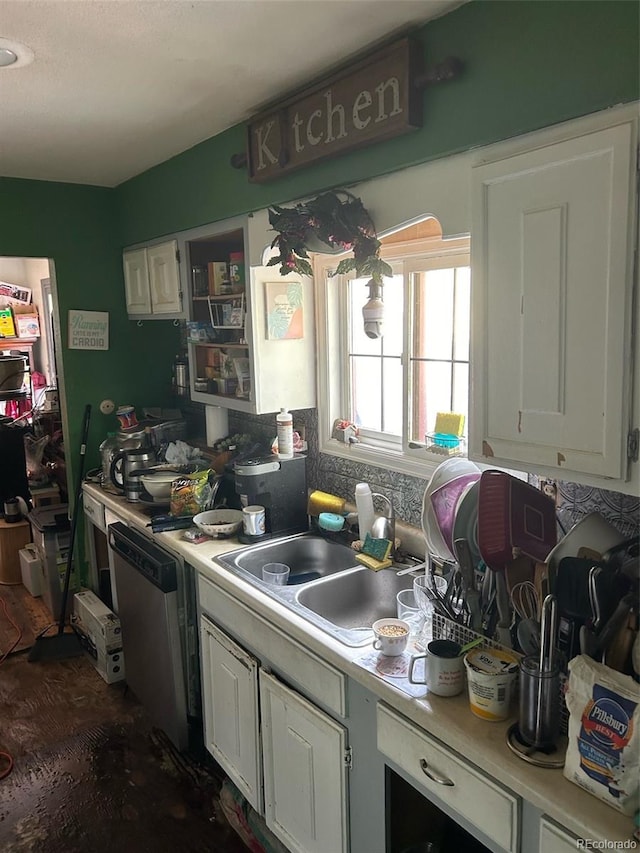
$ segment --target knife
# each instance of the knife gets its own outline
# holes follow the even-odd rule
[[[511,649],[513,644],[512,640],[510,627],[512,620],[512,616],[508,591],[504,572],[495,572],[496,596],[496,602],[498,614],[497,633],[498,642],[503,646]]]

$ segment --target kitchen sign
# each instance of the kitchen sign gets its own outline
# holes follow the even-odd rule
[[[415,42],[405,38],[362,60],[350,68],[319,83],[252,120],[248,127],[248,157],[249,179],[254,182],[268,181],[312,163],[374,143],[395,137],[422,126],[423,92],[414,83],[420,70],[422,48]]]
[[[109,350],[109,316],[108,312],[69,310],[68,315],[68,349],[96,350]]]

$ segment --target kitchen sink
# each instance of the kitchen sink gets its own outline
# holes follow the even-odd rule
[[[375,572],[365,567],[361,567],[300,588],[296,596],[297,602],[329,622],[345,629],[369,629],[377,619],[396,616],[396,595],[400,590],[413,588],[413,577],[409,576],[398,577],[395,570],[384,570]]]
[[[395,569],[385,569],[375,572],[357,563],[353,550],[345,544],[311,533],[303,533],[250,546],[216,557],[219,563],[292,611],[348,646],[364,646],[371,642],[373,637],[371,627],[375,620],[396,615],[396,595],[398,591],[413,588],[413,575],[398,576]],[[270,585],[262,580],[262,567],[269,562],[282,562],[290,567],[289,583],[285,586]]]
[[[267,541],[221,556],[218,560],[233,570],[241,570],[261,580],[263,566],[269,562],[284,563],[290,567],[290,583],[297,584],[318,579],[357,565],[354,551],[347,545],[308,532]]]

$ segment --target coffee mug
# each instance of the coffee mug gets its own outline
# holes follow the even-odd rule
[[[265,507],[258,505],[251,505],[242,508],[243,520],[243,529],[245,534],[252,536],[259,536],[265,534]]]
[[[407,622],[396,618],[385,618],[375,621],[372,626],[375,636],[373,647],[386,656],[400,656],[404,651],[408,641],[411,627]]]
[[[461,645],[450,640],[435,640],[428,643],[427,654],[412,656],[409,669],[409,681],[414,684],[427,684],[429,692],[445,697],[458,695],[463,690],[464,682],[464,658],[460,655]],[[425,661],[425,681],[414,680],[413,673],[415,663],[423,657]]]

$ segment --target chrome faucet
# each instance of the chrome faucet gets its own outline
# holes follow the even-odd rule
[[[372,537],[388,539],[392,544],[390,555],[393,559],[395,556],[395,528],[396,524],[395,519],[395,513],[392,502],[389,498],[380,493],[373,493],[372,498],[381,498],[386,504],[386,515],[376,515],[371,530]]]

